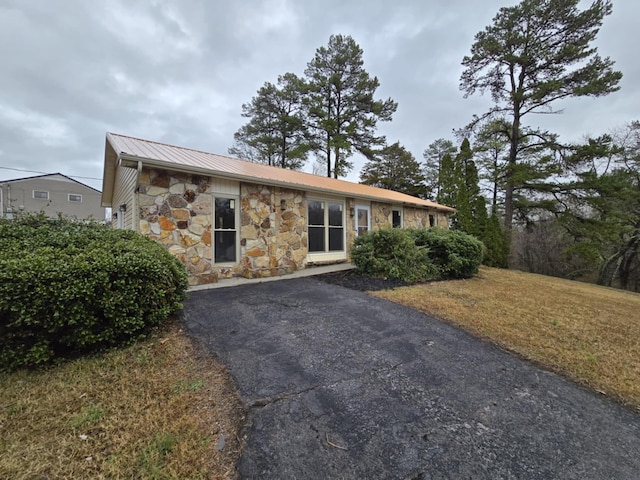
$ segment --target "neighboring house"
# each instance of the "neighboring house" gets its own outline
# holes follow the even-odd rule
[[[253,163],[220,155],[108,133],[106,137],[102,206],[112,208],[114,226],[137,231],[161,243],[186,265],[191,285],[214,282],[231,276],[264,277],[288,273],[315,264],[348,262],[351,244],[356,236],[372,229],[387,227],[448,227],[448,217],[455,209],[429,201],[392,191],[335,179]]]
[[[93,188],[60,173],[55,173],[16,179],[0,181],[0,218],[11,218],[23,213],[38,213],[43,212],[47,217],[56,218],[60,212],[64,215],[81,219],[87,219],[92,218],[99,221],[105,221],[105,209],[101,205],[101,192]]]

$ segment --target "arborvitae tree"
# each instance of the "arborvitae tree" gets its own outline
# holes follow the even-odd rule
[[[445,205],[454,207],[457,202],[457,193],[459,189],[461,175],[456,163],[450,153],[446,153],[442,158],[441,163],[438,182],[439,188],[439,192],[437,198],[437,202]]]
[[[438,198],[439,202],[457,209],[456,213],[452,215],[451,220],[452,228],[464,231],[477,237],[482,238],[487,217],[486,202],[480,191],[478,173],[469,141],[465,137],[458,153],[453,159],[448,153],[443,156],[440,172],[440,194]]]
[[[248,160],[289,169],[300,169],[306,161],[310,147],[308,143],[308,133],[305,123],[302,106],[304,87],[303,81],[290,72],[279,77],[277,86],[268,82],[258,90],[258,94],[249,103],[242,106],[243,116],[250,119],[248,123],[240,128],[234,135],[235,145],[229,149],[229,153]]]
[[[385,147],[364,165],[360,175],[361,183],[392,190],[423,198],[425,197],[426,190],[420,164],[416,160],[413,155],[397,142],[389,146]]]
[[[485,246],[485,252],[483,260],[483,264],[491,267],[504,268],[508,268],[509,246],[497,215],[494,212],[487,220],[484,229],[482,240]]]
[[[461,230],[467,233],[472,234],[473,217],[472,204],[474,200],[475,189],[479,189],[477,183],[477,171],[476,174],[476,184],[469,189],[472,179],[467,178],[469,171],[467,164],[472,161],[473,154],[468,140],[464,139],[460,147],[460,149],[454,160],[456,166],[455,169],[459,176],[456,181],[457,187],[455,194],[455,202],[453,206],[458,210],[452,215],[452,225],[454,229]]]
[[[596,0],[585,10],[578,10],[579,0],[525,0],[515,6],[501,8],[490,26],[477,34],[469,56],[465,56],[462,63],[465,68],[461,76],[460,87],[468,97],[476,92],[490,91],[494,107],[481,118],[506,118],[509,125],[509,155],[505,173],[505,227],[511,230],[516,202],[514,191],[520,183],[526,183],[527,169],[518,169],[524,150],[542,145],[551,146],[556,142],[554,136],[548,132],[523,125],[523,120],[531,113],[560,113],[552,105],[563,98],[586,96],[601,96],[618,90],[622,73],[613,70],[614,61],[599,56],[593,43],[605,17],[612,12],[611,1]]]
[[[455,155],[457,148],[451,140],[440,138],[431,143],[423,152],[424,164],[424,170],[425,182],[427,186],[427,197],[433,199],[437,199],[440,191],[439,179],[442,160],[445,154]]]
[[[307,111],[308,123],[314,136],[312,146],[315,152],[322,152],[326,160],[327,176],[336,178],[346,175],[354,166],[349,160],[355,150],[370,158],[373,150],[385,144],[384,137],[376,135],[377,121],[390,121],[397,108],[397,103],[390,99],[384,100],[374,100],[374,94],[380,83],[376,77],[371,78],[363,66],[363,51],[351,36],[331,35],[328,46],[318,48],[312,61],[308,63],[305,73],[308,85],[308,91],[305,97]]]

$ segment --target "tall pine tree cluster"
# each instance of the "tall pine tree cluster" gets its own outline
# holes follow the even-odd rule
[[[390,121],[398,105],[391,99],[381,100],[374,97],[380,82],[364,69],[363,51],[350,35],[332,35],[327,46],[318,48],[313,58],[307,65],[302,78],[292,73],[287,73],[279,77],[277,86],[267,82],[250,102],[242,106],[243,116],[250,120],[234,134],[235,145],[229,149],[229,153],[249,160],[287,168],[298,169],[302,167],[311,153],[325,165],[326,176],[336,178],[344,176],[354,167],[350,159],[356,151],[371,159],[381,154],[386,145],[386,137],[377,135],[376,130],[378,121]]]

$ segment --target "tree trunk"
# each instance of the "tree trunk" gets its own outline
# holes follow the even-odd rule
[[[492,202],[491,211],[492,215],[497,215],[497,207],[498,185],[498,173],[497,175],[499,164],[499,152],[495,150],[494,154],[493,177],[494,175],[493,182]]]
[[[610,287],[616,274],[618,270],[618,262],[622,254],[618,252],[604,262],[605,263],[601,266],[597,281],[598,285],[606,286]]]
[[[326,132],[327,136],[326,140],[327,168],[327,177],[331,178],[332,169],[331,168],[331,152],[330,143],[331,137],[330,133],[328,129],[329,127],[329,123],[327,123],[327,129]],[[331,88],[329,84],[327,92],[327,122],[330,120],[331,114]]]
[[[331,168],[331,156],[330,139],[330,135],[328,131],[327,130],[326,147],[327,171],[327,177],[331,178],[332,169]]]
[[[621,284],[621,288],[625,290],[629,290],[631,274],[632,274],[634,261],[636,260],[638,249],[640,245],[640,236],[633,236],[624,248],[622,255],[622,260],[620,263],[619,272],[619,276]]]
[[[514,211],[513,195],[515,187],[514,182],[514,175],[517,162],[517,158],[519,139],[519,134],[520,114],[518,106],[514,103],[514,116],[511,134],[509,158],[505,176],[506,176],[505,201],[505,214],[504,225],[508,233],[510,234],[512,227]]]

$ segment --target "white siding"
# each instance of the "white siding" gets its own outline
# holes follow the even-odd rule
[[[240,189],[238,181],[219,178],[212,178],[212,191],[218,194],[223,194],[236,196],[240,196]]]
[[[126,210],[124,218],[124,228],[134,230],[134,196],[137,178],[137,169],[133,168],[125,168],[119,165],[116,170],[115,186],[112,203],[112,214],[123,215],[119,210],[121,205],[126,205]],[[118,225],[114,221],[113,226]]]

